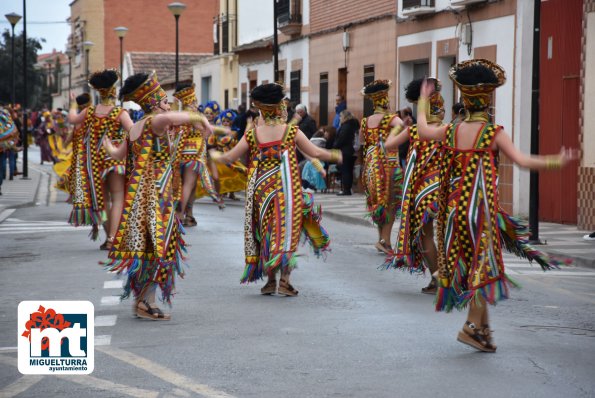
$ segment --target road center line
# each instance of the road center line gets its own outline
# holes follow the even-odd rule
[[[165,381],[183,389],[188,390],[202,395],[208,398],[234,398],[233,396],[221,391],[216,390],[206,385],[202,384],[196,383],[191,379],[145,358],[123,350],[111,347],[98,347],[95,349],[106,354],[147,372]]]

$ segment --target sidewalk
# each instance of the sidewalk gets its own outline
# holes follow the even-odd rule
[[[10,214],[4,210],[33,206],[40,201],[45,201],[47,196],[50,178],[48,172],[43,170],[39,165],[31,164],[34,158],[29,161],[28,170],[28,180],[22,179],[22,175],[15,176],[13,180],[4,179],[1,187],[2,193],[0,196],[0,223]],[[17,170],[22,171],[22,162],[20,157],[17,166]],[[33,153],[35,157],[35,151]]]
[[[567,225],[541,222],[539,226],[539,237],[544,244],[539,246],[538,249],[553,255],[571,258],[576,266],[595,268],[595,241],[584,241],[582,236],[594,231],[580,231],[573,225]],[[338,196],[333,193],[326,194],[316,193],[315,198],[315,203],[322,205],[323,217],[328,217],[343,222],[373,227],[372,222],[366,217],[365,198],[363,194],[355,194],[351,196]]]

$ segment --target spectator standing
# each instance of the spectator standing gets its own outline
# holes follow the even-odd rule
[[[312,117],[308,114],[306,106],[302,104],[297,104],[295,112],[300,116],[301,120],[298,125],[300,130],[306,135],[310,140],[315,133],[317,129],[316,123]]]
[[[337,94],[336,98],[335,115],[334,119],[333,120],[333,126],[335,129],[339,129],[340,125],[340,113],[344,110],[346,109],[346,102],[344,98],[341,94]]]
[[[238,113],[232,124],[232,130],[236,132],[237,138],[238,143],[244,134],[247,124],[248,115],[246,111],[246,105],[242,103],[238,107]]]
[[[350,195],[353,183],[353,169],[355,161],[354,139],[356,134],[359,134],[359,121],[353,116],[351,112],[347,110],[343,110],[340,114],[340,126],[335,139],[334,148],[341,150],[343,158],[343,162],[339,167],[341,174],[341,191],[336,194],[340,196]]]

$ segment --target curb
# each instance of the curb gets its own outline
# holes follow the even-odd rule
[[[546,247],[538,247],[538,249],[550,255],[558,257],[571,259],[573,262],[572,266],[595,269],[595,258],[579,255],[571,255],[557,251],[555,248],[550,249]],[[336,221],[343,222],[348,224],[372,227],[374,226],[372,222],[364,218],[360,218],[339,213],[332,210],[328,210],[323,207],[323,217],[327,217]],[[595,245],[593,250],[595,254]]]
[[[553,255],[559,257],[568,258],[573,261],[572,266],[595,269],[595,259],[589,257],[578,255],[568,255],[567,253],[563,253],[559,252],[555,249],[547,250],[542,250],[548,254]],[[595,246],[593,250],[595,253]]]

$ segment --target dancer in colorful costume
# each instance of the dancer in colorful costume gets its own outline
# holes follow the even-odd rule
[[[207,139],[204,131],[196,128],[190,124],[176,127],[181,130],[182,137],[180,141],[181,146],[178,150],[178,154],[177,158],[180,164],[182,171],[182,186],[178,217],[183,220],[183,224],[189,226],[196,225],[196,220],[193,216],[192,210],[195,197],[195,190],[197,190],[197,177],[200,177],[200,187],[216,202],[222,207],[224,207],[223,200],[218,194],[215,188],[214,183],[207,166]],[[177,90],[173,95],[181,104],[181,110],[197,112],[197,100],[195,94],[194,84],[180,85]]]
[[[11,111],[0,106],[0,160],[3,164],[0,164],[0,195],[2,195],[1,190],[2,183],[5,178],[5,165],[8,158],[8,153],[13,150],[17,150],[18,136],[19,132],[11,116]],[[13,177],[11,174],[11,180]]]
[[[290,283],[290,273],[296,265],[296,252],[300,236],[303,235],[318,255],[327,249],[330,241],[327,233],[320,225],[321,213],[319,207],[314,205],[312,195],[302,191],[300,174],[296,153],[296,147],[310,157],[333,162],[340,161],[341,156],[339,151],[328,151],[313,145],[294,123],[286,124],[287,117],[282,86],[273,83],[257,86],[251,93],[251,99],[260,112],[264,123],[248,130],[233,149],[226,153],[211,151],[212,158],[217,162],[230,164],[249,151],[249,161],[248,184],[246,196],[245,241],[245,270],[241,279],[242,283],[253,282],[261,279],[266,273],[268,280],[260,293],[267,295],[274,294],[277,290],[276,273],[281,272],[277,293],[288,296],[294,296],[299,293]]]
[[[63,143],[71,148],[70,156],[66,159],[54,165],[53,168],[58,177],[58,181],[55,187],[69,194],[68,203],[71,203],[71,198],[74,193],[70,191],[75,185],[71,185],[72,167],[80,155],[77,151],[72,150],[73,144],[72,146],[73,141],[79,142],[81,133],[83,134],[82,130],[83,124],[74,125],[71,132],[67,136]],[[91,106],[91,98],[88,93],[84,93],[76,97],[77,109],[80,114],[86,107]]]
[[[99,247],[103,250],[109,250],[113,242],[113,237],[117,228],[123,206],[126,168],[126,161],[111,158],[102,145],[103,138],[107,137],[117,145],[124,141],[127,133],[133,124],[128,114],[120,106],[115,106],[116,92],[116,84],[119,79],[119,75],[117,71],[110,69],[93,73],[89,79],[89,86],[98,91],[100,98],[100,104],[96,106],[90,106],[77,114],[77,103],[73,101],[68,118],[70,123],[77,124],[83,124],[82,132],[73,143],[73,150],[78,153],[75,167],[73,180],[76,185],[72,197],[73,209],[70,216],[69,222],[75,226],[84,225],[93,225],[92,239],[98,239],[98,224],[108,221],[104,226],[107,236],[105,242]],[[108,203],[111,204],[108,215],[105,211]],[[74,93],[70,98],[74,101]]]
[[[212,125],[213,135],[209,137],[207,147],[209,150],[214,149],[223,152],[227,152],[237,144],[236,133],[231,128],[236,113],[226,109],[223,113],[219,112],[219,105],[214,100],[206,104],[204,110],[205,115]],[[221,197],[227,193],[231,193],[245,190],[246,186],[246,179],[247,169],[239,160],[228,165],[215,163],[211,161],[209,165],[212,177],[214,181],[216,190]],[[197,186],[196,197],[199,198],[208,194],[201,186]]]
[[[129,153],[132,166],[126,186],[125,205],[107,265],[111,272],[128,274],[122,298],[127,298],[132,292],[135,298],[134,311],[138,317],[155,320],[170,320],[170,315],[162,312],[155,304],[157,285],[162,290],[162,301],[171,304],[176,274],[183,276],[182,263],[184,250],[183,229],[175,213],[173,189],[173,169],[181,135],[172,136],[168,133],[169,127],[192,123],[195,128],[210,130],[205,118],[197,113],[171,112],[166,93],[161,87],[155,74],[138,73],[127,78],[119,96],[125,101],[133,101],[143,108],[145,116],[133,126],[126,141],[116,148],[108,138],[104,138],[104,145],[114,159],[124,159]]]
[[[367,210],[378,230],[379,239],[375,246],[377,250],[388,254],[391,249],[390,244],[391,230],[400,205],[402,177],[402,170],[399,163],[398,151],[386,152],[384,148],[384,144],[392,128],[402,124],[401,119],[395,114],[390,112],[390,103],[388,94],[391,84],[390,80],[376,80],[362,88],[361,94],[372,101],[374,105],[374,115],[362,119],[360,131],[360,141],[363,145],[364,154],[362,179],[366,197]]]
[[[441,141],[421,140],[415,124],[403,130],[401,126],[393,128],[391,135],[385,143],[386,150],[397,150],[399,146],[409,140],[409,146],[403,182],[403,194],[400,212],[401,216],[395,248],[388,256],[383,266],[387,268],[407,269],[412,273],[424,272],[428,268],[432,276],[437,270],[437,251],[434,239],[434,232],[433,223],[438,211],[438,198],[441,157]],[[445,115],[444,106],[444,101],[439,91],[441,87],[439,81],[432,79],[436,88],[429,99],[430,105],[426,118],[429,125],[436,126],[441,126]],[[406,98],[411,102],[416,104],[420,95],[420,89],[423,79],[418,79],[411,82],[406,88]],[[422,288],[422,293],[435,294],[437,289],[436,280],[433,276],[427,287]]]
[[[247,169],[242,162],[239,160],[230,165],[217,164],[218,184],[218,191],[220,195],[228,194],[230,199],[237,200],[235,196],[235,192],[246,190],[246,181]],[[222,152],[227,152],[233,148],[237,143],[237,132],[232,130],[233,123],[237,115],[235,111],[228,109],[219,113],[215,121],[216,126],[213,130],[214,134],[209,137],[209,147]]]
[[[498,198],[498,151],[502,151],[508,158],[521,167],[536,170],[560,168],[575,157],[577,152],[562,149],[560,154],[555,156],[528,156],[519,151],[501,126],[490,123],[487,111],[491,103],[493,91],[506,82],[505,72],[500,66],[487,60],[477,59],[458,63],[450,69],[449,75],[460,90],[467,114],[463,122],[446,126],[430,126],[426,121],[427,107],[435,85],[431,82],[423,82],[418,103],[418,128],[421,139],[443,140],[443,155],[441,164],[438,225],[439,285],[436,301],[436,310],[450,311],[454,308],[461,309],[469,305],[468,319],[458,335],[458,341],[485,352],[494,352],[496,348],[492,341],[486,303],[493,304],[508,297],[508,286],[515,283],[506,275],[502,255],[502,246],[539,263],[545,271],[559,263],[528,245],[528,227],[500,210]]]

